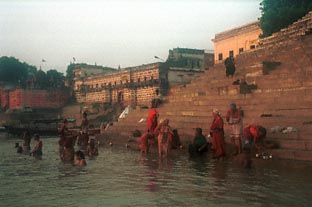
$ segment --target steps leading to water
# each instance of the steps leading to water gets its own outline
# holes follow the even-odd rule
[[[166,103],[159,108],[160,118],[169,118],[171,126],[178,129],[183,141],[193,136],[193,128],[198,127],[203,128],[204,134],[208,133],[212,118],[211,112],[213,108],[218,108],[224,117],[231,102],[234,102],[244,110],[244,125],[251,124],[257,124],[262,125],[268,129],[267,140],[271,140],[277,142],[281,148],[272,151],[277,158],[297,160],[307,160],[312,161],[312,35],[304,37],[297,41],[293,41],[280,47],[274,47],[258,49],[254,51],[241,54],[235,59],[237,71],[233,79],[225,78],[225,69],[222,64],[216,65],[205,73],[204,75],[194,80],[188,85],[171,88],[166,99]],[[148,113],[148,109],[141,109],[139,110],[133,110],[126,119],[122,120],[112,127],[108,133],[115,136],[121,136],[128,137],[134,129],[138,129],[143,131],[146,130],[146,123],[137,123],[142,118],[146,118]],[[244,79],[249,83],[253,83],[257,85],[257,89],[253,90],[250,94],[240,94],[240,86],[231,84],[238,79]],[[280,132],[274,134],[270,132],[271,128],[276,126],[297,128],[297,132],[293,132],[286,134]],[[268,62],[279,62],[280,64],[268,72],[268,74],[263,74],[263,61]],[[229,126],[225,123],[225,128],[226,134],[228,134]]]

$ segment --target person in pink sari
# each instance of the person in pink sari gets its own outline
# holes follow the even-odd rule
[[[212,138],[212,145],[211,149],[213,152],[213,158],[218,159],[223,159],[226,153],[225,150],[224,131],[224,123],[219,111],[216,109],[214,109],[212,115],[213,113],[213,118],[214,118],[210,128],[210,134]]]

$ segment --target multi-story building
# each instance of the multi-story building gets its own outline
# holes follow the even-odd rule
[[[103,103],[121,103],[125,105],[150,105],[152,99],[159,98],[166,95],[168,88],[177,85],[182,85],[188,83],[197,76],[203,75],[204,71],[210,66],[213,65],[213,53],[207,53],[203,50],[182,48],[176,48],[169,51],[169,55],[167,61],[142,65],[141,66],[129,67],[113,71],[109,73],[96,75],[82,76],[77,69],[74,69],[74,81],[73,88],[75,92],[77,102],[82,103],[94,103],[98,102]]]
[[[116,71],[116,69],[108,67],[99,66],[95,65],[81,64],[71,64],[70,67],[73,67],[73,73],[75,77],[87,77],[89,76],[103,74]]]
[[[259,25],[259,21],[254,22],[250,23],[216,34],[213,40],[214,44],[215,64],[223,62],[226,58],[231,56],[234,57],[242,52],[254,49],[257,47],[260,39],[259,37],[262,31]]]
[[[94,103],[98,102],[105,103],[121,103],[125,105],[149,105],[152,99],[166,94],[168,87],[168,65],[165,63],[153,63],[134,67],[130,67],[119,70],[117,72],[92,76],[84,78],[75,77],[73,86],[77,102],[82,103]]]
[[[168,77],[169,86],[171,87],[177,85],[185,84],[190,82],[193,79],[203,74],[205,70],[212,66],[214,62],[214,54],[211,52],[205,52],[205,50],[196,49],[182,48],[176,48],[169,50],[167,62],[169,66]]]

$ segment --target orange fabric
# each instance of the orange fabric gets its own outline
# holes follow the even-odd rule
[[[213,121],[210,128],[212,136],[212,146],[211,148],[214,152],[214,157],[218,157],[225,156],[225,147],[224,134],[223,125],[224,127],[223,119],[219,116],[217,116]]]
[[[152,110],[151,108],[148,115],[147,124],[148,132],[154,132],[154,131],[157,126],[157,121],[158,113],[156,109],[152,108]]]
[[[261,140],[265,138],[266,134],[264,131],[267,131],[262,126],[250,125],[244,128],[244,139],[245,141],[248,140],[252,142],[256,142]]]

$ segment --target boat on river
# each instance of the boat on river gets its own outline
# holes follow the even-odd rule
[[[60,130],[59,126],[63,119],[42,119],[40,120],[35,120],[33,121],[29,124],[21,124],[16,126],[10,125],[4,125],[3,130],[5,130],[8,134],[15,135],[21,135],[24,131],[28,130],[31,134],[38,134],[42,136],[56,136],[58,135]],[[68,128],[72,135],[78,135],[81,130],[80,128],[75,126],[76,120],[74,119],[67,119],[68,123],[72,123],[72,126]],[[93,135],[100,134],[100,128],[92,128],[88,130],[88,135]]]

